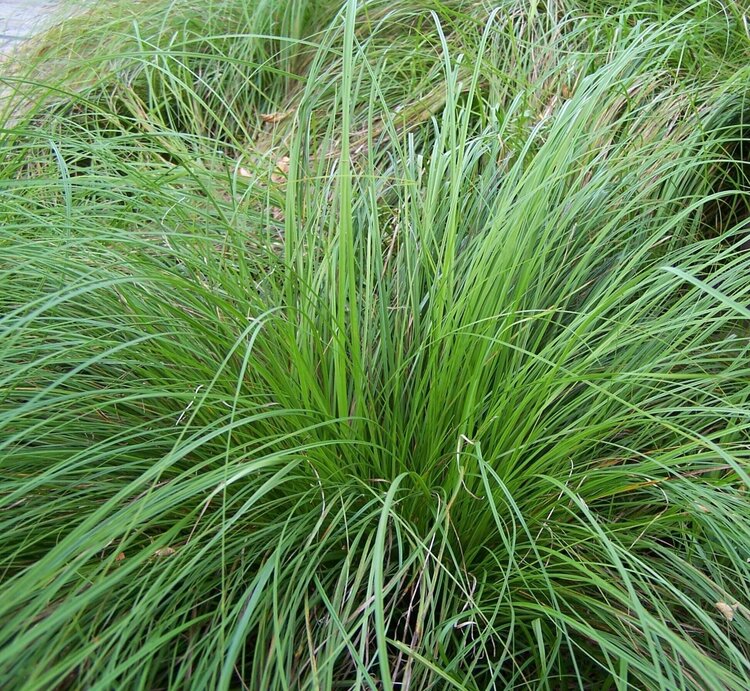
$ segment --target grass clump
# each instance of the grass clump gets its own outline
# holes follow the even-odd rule
[[[750,642],[750,279],[743,159],[750,41],[739,5],[429,2],[212,2],[113,3],[36,41],[7,77],[0,165],[0,354],[0,564],[0,676],[18,688],[482,689],[499,688],[748,688]]]

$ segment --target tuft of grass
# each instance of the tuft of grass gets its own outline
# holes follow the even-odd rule
[[[116,0],[36,39],[4,74],[0,176],[0,677],[13,688],[426,689],[586,688],[745,689],[750,683],[750,273],[746,175],[750,35],[739,3],[468,2],[165,0],[137,3]]]

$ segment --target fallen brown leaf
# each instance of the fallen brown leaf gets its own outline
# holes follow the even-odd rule
[[[155,557],[164,557],[172,555],[175,553],[175,549],[168,547],[163,548],[159,549],[155,552]]]
[[[260,114],[261,120],[265,123],[271,124],[275,124],[282,121],[290,115],[291,111],[282,112],[280,111],[278,112],[264,113]]]
[[[715,605],[727,621],[731,622],[734,618],[735,614],[741,605],[737,602],[731,605],[725,602],[720,601],[715,603]]]
[[[283,156],[276,161],[276,171],[271,176],[272,183],[278,184],[282,183],[286,180],[290,167],[290,158],[287,156]]]

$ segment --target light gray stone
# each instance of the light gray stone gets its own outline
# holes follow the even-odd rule
[[[58,3],[53,0],[0,0],[0,53],[9,51],[20,41],[30,36],[52,18]]]

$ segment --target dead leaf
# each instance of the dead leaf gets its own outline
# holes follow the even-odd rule
[[[239,175],[243,177],[252,177],[251,173],[245,168],[241,166],[238,170]]]
[[[172,555],[175,553],[175,549],[168,547],[163,548],[159,549],[155,552],[155,557],[164,557]]]
[[[288,111],[284,112],[279,111],[279,112],[264,113],[260,114],[260,117],[263,122],[269,124],[276,124],[282,121],[289,116],[292,111]]]
[[[284,222],[285,216],[282,210],[278,207],[271,207],[271,217],[275,220],[279,222]]]
[[[271,176],[272,183],[279,184],[285,182],[290,168],[290,158],[287,156],[283,156],[276,161],[276,171]]]
[[[731,622],[734,618],[735,614],[741,605],[737,602],[731,605],[721,601],[715,603],[715,605],[727,621]]]
[[[709,513],[711,512],[709,508],[704,505],[700,504],[696,504],[696,506],[701,512],[705,513]]]
[[[125,553],[123,552],[119,552],[115,557],[115,562],[119,562],[125,559]]]

